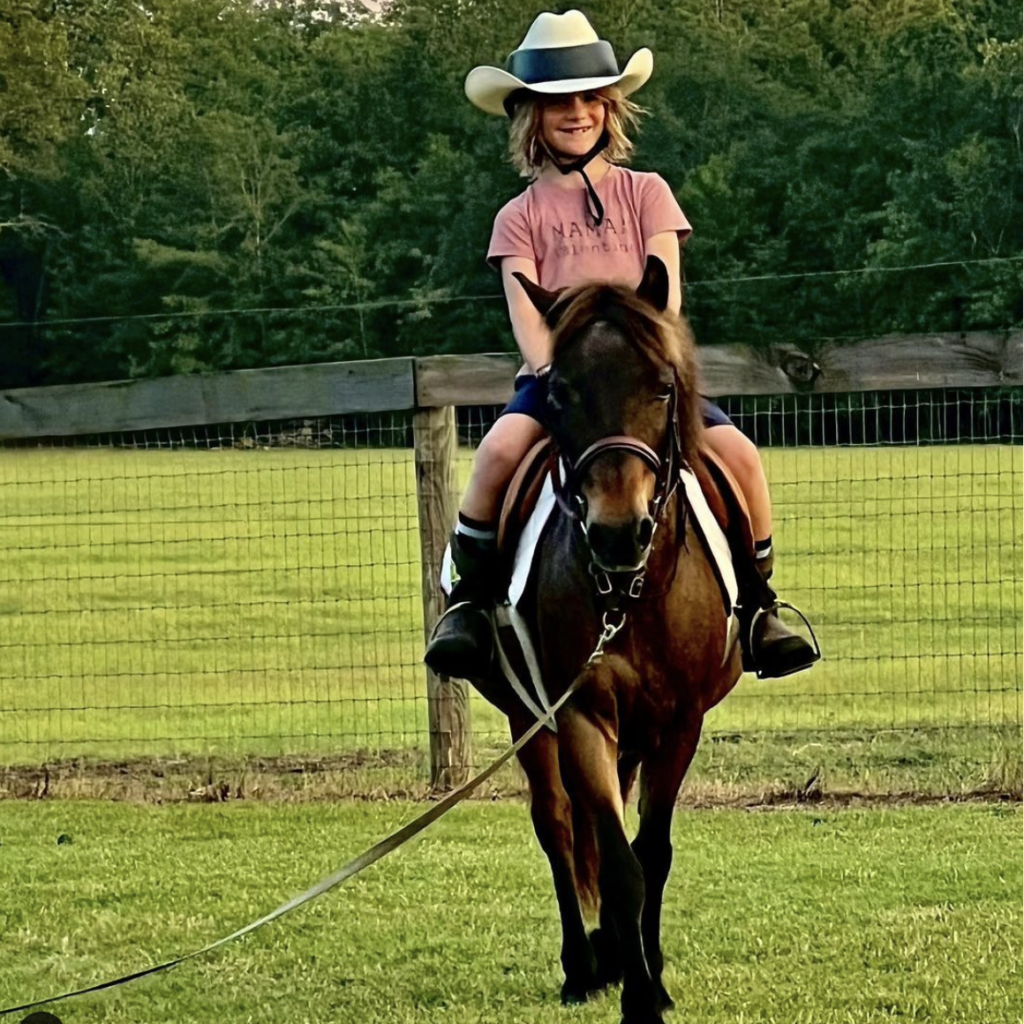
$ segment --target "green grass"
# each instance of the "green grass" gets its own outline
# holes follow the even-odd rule
[[[426,747],[419,553],[411,452],[386,450],[183,450],[7,449],[0,463],[0,764],[38,764],[57,757],[233,757],[417,749]],[[776,506],[777,581],[782,595],[805,609],[817,626],[826,660],[811,673],[767,685],[748,680],[709,718],[709,731],[751,739],[778,735],[784,750],[836,736],[867,743],[889,730],[917,730],[914,750],[955,727],[985,772],[1021,721],[1021,451],[1004,445],[901,449],[771,450],[764,452]],[[482,749],[504,734],[499,715],[477,699],[472,712]]]
[[[666,982],[679,1007],[671,1020],[728,1024],[855,1024],[893,1020],[962,1024],[1013,1024],[1021,1019],[1021,807],[974,805],[834,811],[690,811],[676,815],[676,857],[665,905]],[[410,1024],[461,1022],[599,1024],[619,1021],[617,991],[571,1011],[558,1006],[558,922],[548,873],[522,805],[504,802],[460,807],[405,849],[315,903],[206,958],[147,981],[52,1008],[68,1023],[149,1021]],[[266,912],[422,809],[408,804],[169,806],[79,803],[0,803],[0,873],[19,884],[0,887],[0,1007],[98,982],[203,945]]]

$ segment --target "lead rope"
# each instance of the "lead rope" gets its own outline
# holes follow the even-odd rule
[[[462,786],[446,796],[422,814],[315,884],[303,893],[283,903],[262,917],[199,949],[179,956],[167,961],[115,979],[16,1006],[0,1009],[0,1017],[33,1009],[60,1001],[117,987],[139,979],[167,971],[249,934],[322,895],[361,872],[397,849],[465,799],[529,742],[549,723],[588,677],[586,670],[603,655],[606,646],[626,625],[626,613],[620,611],[617,623],[607,611],[602,620],[603,627],[594,650],[561,697],[488,767]]]

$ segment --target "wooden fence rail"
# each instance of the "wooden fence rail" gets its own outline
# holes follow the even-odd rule
[[[509,354],[370,360],[4,391],[0,393],[0,440],[50,437],[364,413],[504,403],[511,395],[517,358]],[[943,387],[981,387],[1022,384],[1022,331],[896,336],[843,345],[828,344],[810,356],[786,344],[762,353],[736,343],[699,349],[704,391],[708,396],[845,392]]]
[[[456,511],[455,450],[457,445],[454,406],[500,404],[510,398],[518,358],[504,354],[393,359],[308,365],[167,378],[0,391],[0,441],[322,417],[358,413],[413,411],[416,474],[423,573],[424,626],[428,634],[444,606],[436,573]],[[708,396],[846,392],[944,387],[970,388],[1022,384],[1022,331],[884,337],[848,345],[826,344],[810,355],[786,344],[761,353],[740,344],[701,348],[702,389]],[[438,678],[427,672],[432,783],[446,789],[465,780],[470,762],[467,689],[463,682]]]

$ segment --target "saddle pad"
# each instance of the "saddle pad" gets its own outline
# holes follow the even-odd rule
[[[679,472],[696,530],[714,569],[722,593],[725,615],[730,616],[738,600],[738,585],[727,538],[712,511],[696,476],[686,468]],[[548,520],[557,503],[550,473],[545,479],[537,504],[524,529],[516,552],[509,592],[509,603],[514,607],[518,607],[526,587],[538,544]]]
[[[518,607],[525,591],[538,544],[550,516],[557,503],[550,471],[545,477],[537,502],[522,531],[513,562],[508,594],[509,604],[513,607]]]
[[[696,531],[700,537],[719,584],[727,618],[731,617],[738,600],[739,589],[728,541],[722,528],[712,511],[696,476],[689,470],[684,468],[679,472]]]

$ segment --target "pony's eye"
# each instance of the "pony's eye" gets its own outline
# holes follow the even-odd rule
[[[672,396],[672,388],[669,386],[665,386],[656,394],[656,400],[663,403],[668,403]]]

